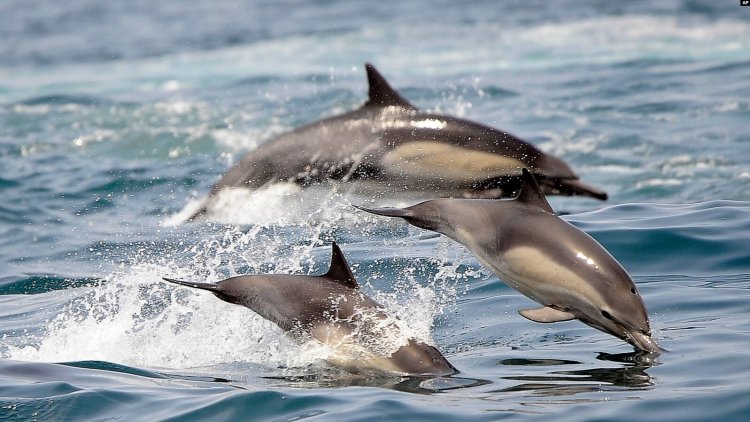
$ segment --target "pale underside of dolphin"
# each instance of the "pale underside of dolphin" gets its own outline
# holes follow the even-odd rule
[[[625,270],[598,242],[578,228],[556,216],[531,173],[524,168],[522,186],[517,197],[511,200],[459,199],[440,199],[428,201],[406,208],[359,209],[379,215],[403,218],[412,225],[444,234],[467,247],[483,265],[493,271],[504,283],[542,305],[541,309],[530,309],[518,311],[523,316],[535,322],[548,323],[575,319],[628,342],[641,351],[656,353],[662,351],[651,337],[650,322],[642,299],[633,281]]]
[[[372,370],[417,376],[441,376],[454,374],[458,372],[435,347],[413,338],[405,339],[394,318],[388,316],[382,306],[361,292],[340,248],[334,242],[330,269],[325,274],[318,276],[290,275],[255,275],[234,277],[215,283],[199,283],[163,278],[167,281],[186,286],[210,291],[222,300],[247,307],[277,325],[293,338],[301,340],[315,339],[333,348],[336,352],[328,361],[349,370],[356,372]]]
[[[366,64],[369,92],[368,102],[356,110],[305,125],[268,141],[246,155],[223,175],[213,187],[203,205],[189,220],[204,215],[210,207],[212,198],[225,188],[257,189],[273,183],[290,182],[303,186],[328,180],[375,183],[393,193],[440,191],[450,197],[493,198],[512,196],[519,189],[521,168],[528,168],[535,174],[546,194],[579,195],[605,200],[608,196],[603,190],[584,184],[565,162],[506,132],[471,121],[446,115],[420,111],[396,92],[372,65]]]

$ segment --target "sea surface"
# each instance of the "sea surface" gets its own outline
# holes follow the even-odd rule
[[[750,420],[750,9],[736,0],[458,2],[415,0],[394,1],[74,0],[59,2],[8,0],[0,6],[0,420],[532,420],[579,421]],[[568,161],[587,182],[608,190],[610,201],[552,197],[550,202],[563,218],[595,237],[629,270],[644,297],[657,341],[668,351],[657,358],[638,357],[626,343],[575,321],[543,326],[518,316],[517,310],[535,305],[485,270],[465,248],[442,236],[357,211],[350,205],[400,205],[406,199],[352,197],[339,185],[304,190],[282,184],[261,192],[232,194],[209,222],[180,224],[232,162],[270,138],[305,123],[359,107],[366,100],[365,62],[372,62],[403,95],[420,108],[459,116],[507,130]],[[327,269],[331,241],[339,242],[364,290],[405,322],[414,336],[436,345],[461,372],[457,376],[432,379],[351,374],[325,363],[326,350],[289,340],[279,328],[244,308],[222,302],[209,294],[165,284],[161,276],[213,282],[236,274],[271,273],[317,274]]]

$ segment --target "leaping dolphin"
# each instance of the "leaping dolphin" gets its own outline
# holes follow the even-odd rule
[[[292,182],[302,186],[326,180],[355,181],[368,181],[387,188],[390,192],[417,191],[440,192],[449,197],[495,198],[513,195],[520,186],[521,168],[529,168],[538,179],[545,194],[580,195],[606,200],[608,195],[601,190],[583,183],[572,169],[561,159],[544,152],[525,141],[504,131],[460,118],[421,111],[396,92],[371,64],[365,64],[370,91],[368,101],[359,109],[302,126],[268,141],[246,155],[223,175],[213,187],[200,209],[191,216],[192,220],[207,213],[215,196],[226,187],[257,189],[276,182]]]
[[[529,309],[518,311],[521,315],[533,321],[547,323],[577,319],[586,324],[624,340],[643,351],[657,353],[661,350],[652,338],[649,320],[643,301],[634,283],[626,271],[598,242],[578,228],[556,216],[531,173],[523,168],[523,184],[517,197],[512,200],[462,199],[440,199],[427,201],[407,208],[359,209],[378,215],[403,218],[412,225],[441,233],[466,246],[484,266],[491,269],[504,283],[544,306],[539,309]]]
[[[164,280],[181,285],[210,291],[222,300],[247,307],[277,325],[294,338],[314,338],[335,348],[339,355],[331,362],[350,370],[372,369],[416,376],[441,376],[454,374],[458,372],[436,348],[418,340],[404,338],[393,318],[388,318],[382,306],[361,292],[340,248],[333,243],[330,268],[325,274],[317,276],[291,275],[257,275],[233,277],[216,283],[200,283],[164,278]]]

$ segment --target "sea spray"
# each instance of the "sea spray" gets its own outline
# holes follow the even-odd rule
[[[164,276],[204,282],[214,282],[237,275],[266,273],[289,274],[319,274],[327,264],[330,239],[344,228],[355,232],[366,215],[354,213],[347,201],[332,192],[324,207],[308,208],[306,217],[293,224],[282,219],[246,226],[228,226],[212,224],[204,237],[194,243],[164,251],[146,250],[139,252],[128,263],[105,277],[105,281],[95,287],[79,289],[66,307],[48,321],[42,333],[30,337],[26,347],[11,347],[8,353],[10,358],[39,361],[67,361],[98,360],[151,368],[192,370],[237,362],[246,362],[274,368],[302,368],[322,363],[342,351],[311,341],[300,344],[290,339],[278,327],[246,308],[222,302],[209,293],[171,286],[160,280]],[[356,260],[350,259],[364,291],[384,306],[389,317],[379,331],[381,338],[369,337],[369,343],[383,345],[382,353],[389,353],[410,338],[435,345],[431,332],[436,318],[455,302],[459,283],[476,276],[470,271],[461,271],[458,264],[450,262],[454,253],[447,240],[435,240],[439,250],[438,258],[420,258],[400,260],[400,266],[394,274],[375,276],[371,282],[367,269],[359,266]],[[420,237],[394,238],[394,247],[405,248]],[[284,206],[272,206],[271,210],[283,214]]]

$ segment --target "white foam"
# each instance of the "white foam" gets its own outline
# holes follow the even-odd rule
[[[209,209],[213,221],[232,224],[245,224],[249,223],[260,224],[278,224],[287,225],[296,223],[298,216],[303,214],[305,204],[298,194],[302,191],[299,186],[292,184],[280,183],[271,185],[266,188],[255,191],[239,188],[230,188],[224,189],[218,193],[211,203]]]
[[[576,131],[572,130],[562,134],[546,130],[543,134],[551,140],[544,142],[539,145],[541,149],[551,154],[559,156],[564,156],[573,153],[578,153],[589,154],[597,151],[599,146],[608,140],[609,134],[599,134],[595,136],[578,136]]]
[[[678,155],[667,160],[660,165],[662,172],[674,178],[679,178],[683,180],[689,179],[695,176],[699,172],[707,170],[711,170],[728,165],[727,161],[721,158],[705,157],[695,157],[688,155]]]
[[[628,175],[641,174],[643,170],[642,168],[630,166],[613,164],[606,164],[604,165],[597,165],[597,171],[604,174],[623,175]]]
[[[160,223],[164,227],[174,227],[179,225],[185,222],[192,216],[202,207],[204,200],[202,199],[191,199],[182,210],[175,214],[167,217]]]
[[[681,185],[685,182],[680,179],[670,178],[654,178],[646,180],[637,183],[635,188],[640,189],[645,187],[664,186],[677,186]]]
[[[348,218],[351,228],[371,217],[367,214],[352,212],[351,206],[337,194],[331,193],[326,213],[319,208],[286,210],[282,193],[282,204],[269,204],[250,211],[254,219],[270,214],[274,224],[256,224],[250,227],[216,226],[220,231],[180,250],[165,254],[163,250],[147,252],[135,261],[105,277],[108,281],[100,286],[81,289],[67,307],[47,323],[44,332],[28,339],[28,347],[9,347],[8,358],[36,361],[55,361],[101,360],[136,366],[171,369],[201,368],[236,362],[296,368],[331,360],[341,360],[342,348],[323,346],[315,342],[299,344],[289,339],[278,327],[244,307],[226,303],[207,292],[166,284],[160,277],[213,282],[237,274],[238,268],[250,274],[268,272],[286,274],[310,273],[320,250],[315,247],[324,243],[321,239]],[[436,317],[455,301],[457,283],[470,275],[458,273],[457,266],[445,266],[449,250],[439,244],[441,259],[434,259],[434,265],[441,270],[426,286],[420,284],[413,267],[395,276],[393,292],[387,293],[372,291],[366,279],[359,279],[365,291],[384,306],[390,317],[385,322],[397,326],[398,330],[383,330],[376,332],[384,335],[364,337],[364,344],[370,351],[379,352],[369,343],[380,344],[390,350],[411,338],[432,344],[432,325]],[[282,209],[296,216],[294,224],[277,215]],[[294,230],[296,242],[290,242],[285,230]],[[323,258],[328,259],[327,245]],[[279,194],[273,190],[264,195]]]
[[[384,206],[405,207],[441,194],[438,191],[409,191],[394,197],[393,190],[378,183],[359,182],[331,182],[312,186],[304,189],[293,183],[276,183],[257,190],[250,190],[242,188],[225,188],[208,202],[208,221],[229,224],[294,225],[302,221],[312,224],[321,224],[329,228],[343,224],[357,224],[371,217],[353,208],[351,204],[364,205],[371,207]],[[190,200],[177,214],[167,217],[161,224],[166,227],[175,226],[183,223],[204,205],[206,198]]]
[[[196,113],[205,112],[211,108],[204,102],[183,100],[171,100],[169,101],[162,101],[158,102],[153,105],[155,112],[160,115],[183,115],[191,113]]]
[[[115,139],[116,135],[115,131],[108,129],[98,129],[90,133],[82,135],[76,138],[72,142],[74,146],[79,148],[83,148],[87,146],[91,143],[98,143],[103,141],[107,141]]]
[[[235,123],[225,120],[228,128],[215,129],[211,131],[211,135],[215,140],[217,145],[223,150],[235,153],[246,153],[256,148],[262,143],[278,135],[290,130],[288,126],[282,124],[279,118],[273,118],[270,123],[266,123],[258,128],[243,129],[241,130],[235,127]],[[241,112],[235,117],[243,121],[252,122],[258,117]]]
[[[10,351],[10,356],[15,359],[42,361],[102,360],[140,366],[163,368],[183,368],[207,366],[241,360],[252,355],[252,361],[266,364],[283,363],[286,357],[284,351],[290,350],[289,340],[276,326],[243,308],[224,303],[209,293],[170,288],[160,278],[165,275],[190,278],[195,276],[173,266],[142,264],[112,276],[107,284],[87,290],[49,323],[46,333],[37,346],[28,346]]]

